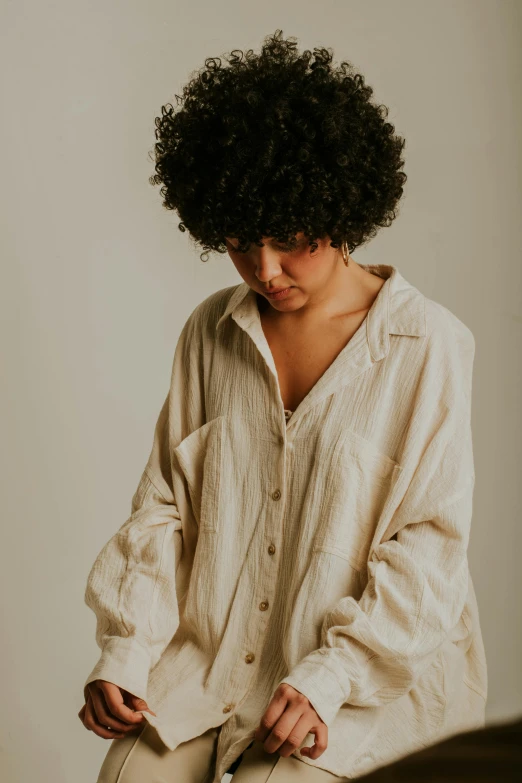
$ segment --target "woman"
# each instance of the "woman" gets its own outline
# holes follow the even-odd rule
[[[334,69],[328,49],[299,52],[279,31],[265,40],[260,54],[233,52],[226,66],[212,58],[185,88],[178,112],[168,105],[157,120],[156,176],[167,209],[175,209],[189,235],[207,251],[228,253],[243,281],[206,297],[189,315],[176,345],[169,391],[158,417],[152,448],[127,520],[100,552],[89,575],[85,599],[97,616],[96,638],[102,655],[86,681],[80,720],[99,736],[112,740],[98,783],[168,780],[218,782],[228,769],[237,783],[312,781],[316,783],[356,777],[451,734],[483,726],[487,679],[477,606],[467,560],[474,476],[470,418],[474,337],[451,311],[423,295],[390,263],[358,264],[350,254],[392,220],[406,180],[401,154],[404,143],[371,99],[372,91],[346,62]]]

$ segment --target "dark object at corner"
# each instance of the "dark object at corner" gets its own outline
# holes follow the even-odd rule
[[[362,783],[517,783],[522,782],[522,716],[513,721],[489,725],[481,729],[461,733],[450,737],[434,745],[422,749],[356,779]]]

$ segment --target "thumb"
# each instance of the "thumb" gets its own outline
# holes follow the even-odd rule
[[[146,701],[136,696],[130,695],[130,700],[132,708],[136,711],[147,711],[156,716],[156,713],[149,709]]]

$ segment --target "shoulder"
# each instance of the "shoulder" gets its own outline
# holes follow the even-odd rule
[[[434,390],[440,388],[453,395],[457,394],[459,389],[469,399],[472,382],[475,352],[475,340],[471,329],[447,307],[436,301],[425,297],[426,331],[423,348],[423,354],[420,358],[421,373],[426,373]]]
[[[426,349],[435,354],[456,352],[462,355],[467,354],[475,355],[475,338],[469,326],[467,325],[448,308],[439,302],[425,296],[426,334]]]

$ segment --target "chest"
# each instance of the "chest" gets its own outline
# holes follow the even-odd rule
[[[362,324],[368,312],[368,308],[319,327],[309,327],[297,330],[282,329],[271,319],[262,314],[261,321],[264,334],[271,351],[277,372],[279,386],[284,408],[294,411],[334,361]]]

